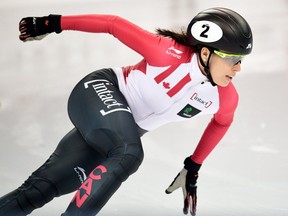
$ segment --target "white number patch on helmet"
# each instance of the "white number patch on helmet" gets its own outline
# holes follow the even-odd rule
[[[210,21],[199,21],[195,23],[194,23],[191,29],[191,33],[193,37],[199,41],[204,42],[215,42],[221,39],[223,35],[223,32],[221,28],[216,24]]]

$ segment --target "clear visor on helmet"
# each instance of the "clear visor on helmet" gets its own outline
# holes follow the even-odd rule
[[[224,60],[228,62],[229,64],[234,65],[235,65],[242,62],[245,56],[246,55],[240,54],[229,54],[225,53],[215,50],[213,50],[213,52]]]

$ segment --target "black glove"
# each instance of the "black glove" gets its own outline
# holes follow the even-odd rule
[[[38,17],[27,17],[22,19],[19,24],[19,28],[20,34],[19,39],[24,42],[34,40],[40,40],[42,39],[49,34],[53,32],[60,33],[61,31],[62,33],[60,19],[61,21],[61,15],[48,15],[50,16]]]
[[[190,207],[190,212],[192,216],[196,216],[197,195],[197,187],[196,185],[198,177],[198,172],[202,164],[198,164],[192,161],[191,157],[187,157],[184,162],[184,168],[180,171],[171,184],[166,190],[165,192],[168,194],[172,193],[172,192],[180,187],[182,187],[182,189],[184,197],[184,205],[183,212],[184,214],[188,214]]]

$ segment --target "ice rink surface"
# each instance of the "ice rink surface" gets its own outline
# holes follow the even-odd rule
[[[244,60],[241,71],[234,81],[240,96],[240,101],[233,125],[225,137],[205,162],[200,172],[198,187],[198,216],[288,216],[288,147],[287,134],[288,116],[287,112],[288,100],[288,73],[287,69],[288,51],[288,0],[270,1],[232,0],[148,0],[144,1],[132,0],[67,0],[57,1],[30,0],[22,1],[11,0],[0,2],[0,41],[1,45],[0,74],[0,196],[16,188],[37,168],[48,158],[60,140],[72,127],[66,112],[67,99],[71,90],[78,80],[88,73],[98,68],[135,64],[141,57],[123,45],[110,35],[73,32],[64,32],[59,35],[53,34],[39,42],[22,43],[18,39],[18,23],[23,16],[43,16],[51,13],[67,15],[71,14],[100,13],[115,14],[126,18],[142,27],[152,31],[157,27],[177,29],[187,25],[192,17],[198,12],[209,7],[219,6],[228,7],[237,11],[245,17],[251,25],[254,35],[254,49],[252,54]],[[130,216],[171,216],[182,215],[182,195],[180,190],[168,196],[164,192],[182,166],[184,158],[193,152],[194,148],[211,116],[195,117],[188,122],[167,125],[147,134],[142,138],[146,157],[138,172],[127,180],[98,215],[105,216],[123,215]],[[56,198],[40,210],[33,211],[32,216],[56,216],[62,214],[74,194],[70,194],[60,198]]]

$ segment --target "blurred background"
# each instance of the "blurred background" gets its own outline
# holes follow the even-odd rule
[[[241,71],[233,81],[241,97],[234,123],[222,141],[207,159],[201,169],[198,184],[198,216],[205,216],[275,216],[288,216],[287,198],[288,194],[288,147],[287,138],[288,74],[287,70],[288,46],[288,0],[267,1],[235,0],[219,0],[215,1],[203,0],[101,0],[65,0],[57,1],[29,0],[24,1],[12,0],[0,2],[0,46],[0,197],[16,188],[37,168],[47,159],[63,136],[73,127],[66,112],[67,99],[74,85],[85,75],[99,68],[134,64],[142,58],[110,35],[75,32],[63,32],[59,35],[53,34],[41,41],[25,43],[18,40],[18,24],[22,17],[31,16],[42,16],[54,13],[63,15],[100,13],[119,15],[152,32],[158,27],[176,29],[185,28],[193,17],[200,11],[215,6],[228,7],[238,12],[247,19],[253,31],[254,41],[253,53],[244,60]],[[169,124],[145,135],[142,140],[145,152],[145,159],[138,172],[126,181],[99,214],[105,216],[122,215],[131,216],[182,215],[182,194],[181,189],[168,196],[163,192],[183,166],[183,160],[192,153],[201,135],[211,116],[201,116],[184,123]],[[70,194],[63,197],[55,199],[41,209],[33,212],[31,216],[57,216],[64,212],[74,194]]]

